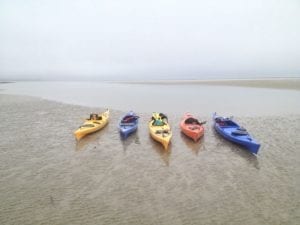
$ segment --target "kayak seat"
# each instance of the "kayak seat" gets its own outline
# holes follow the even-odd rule
[[[223,127],[224,127],[228,125],[225,123],[226,122],[220,121],[216,123],[220,126]]]
[[[200,128],[197,126],[189,126],[188,128],[191,130],[196,130]]]
[[[123,118],[122,122],[127,123],[132,122],[136,120],[137,120],[137,118],[139,117],[135,116],[129,115],[131,116],[125,116],[127,117]]]
[[[169,134],[169,130],[158,130],[154,133],[159,134]]]

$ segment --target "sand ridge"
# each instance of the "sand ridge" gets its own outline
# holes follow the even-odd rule
[[[247,87],[266,88],[283,89],[300,90],[300,78],[271,78],[267,79],[231,79],[209,80],[157,80],[137,81],[139,80],[131,81],[114,81],[117,83],[140,84],[148,84],[155,85],[159,84],[170,85],[205,85],[228,86],[236,86]]]

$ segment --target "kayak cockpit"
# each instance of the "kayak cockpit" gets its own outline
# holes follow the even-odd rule
[[[99,115],[95,113],[91,113],[89,119],[86,120],[102,120],[102,116],[99,116]]]

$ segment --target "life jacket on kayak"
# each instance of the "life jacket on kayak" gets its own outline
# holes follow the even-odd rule
[[[157,126],[161,126],[165,125],[165,122],[160,119],[156,119],[155,121],[154,119],[154,123],[153,121],[152,125]]]
[[[168,120],[167,116],[162,113],[153,113],[153,115],[151,119],[153,120],[153,121],[152,125],[157,126],[162,126],[166,124],[167,124]]]

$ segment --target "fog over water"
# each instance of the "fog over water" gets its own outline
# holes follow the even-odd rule
[[[65,0],[41,1],[1,0],[0,5],[0,80],[35,79],[41,80],[54,79],[64,80],[115,79],[176,79],[221,78],[278,77],[299,77],[300,71],[299,61],[300,57],[300,4],[299,0],[276,1],[268,0],[262,1],[258,0],[248,1],[243,0],[213,1],[176,1],[166,0],[140,1],[136,0],[120,1],[101,1]]]

